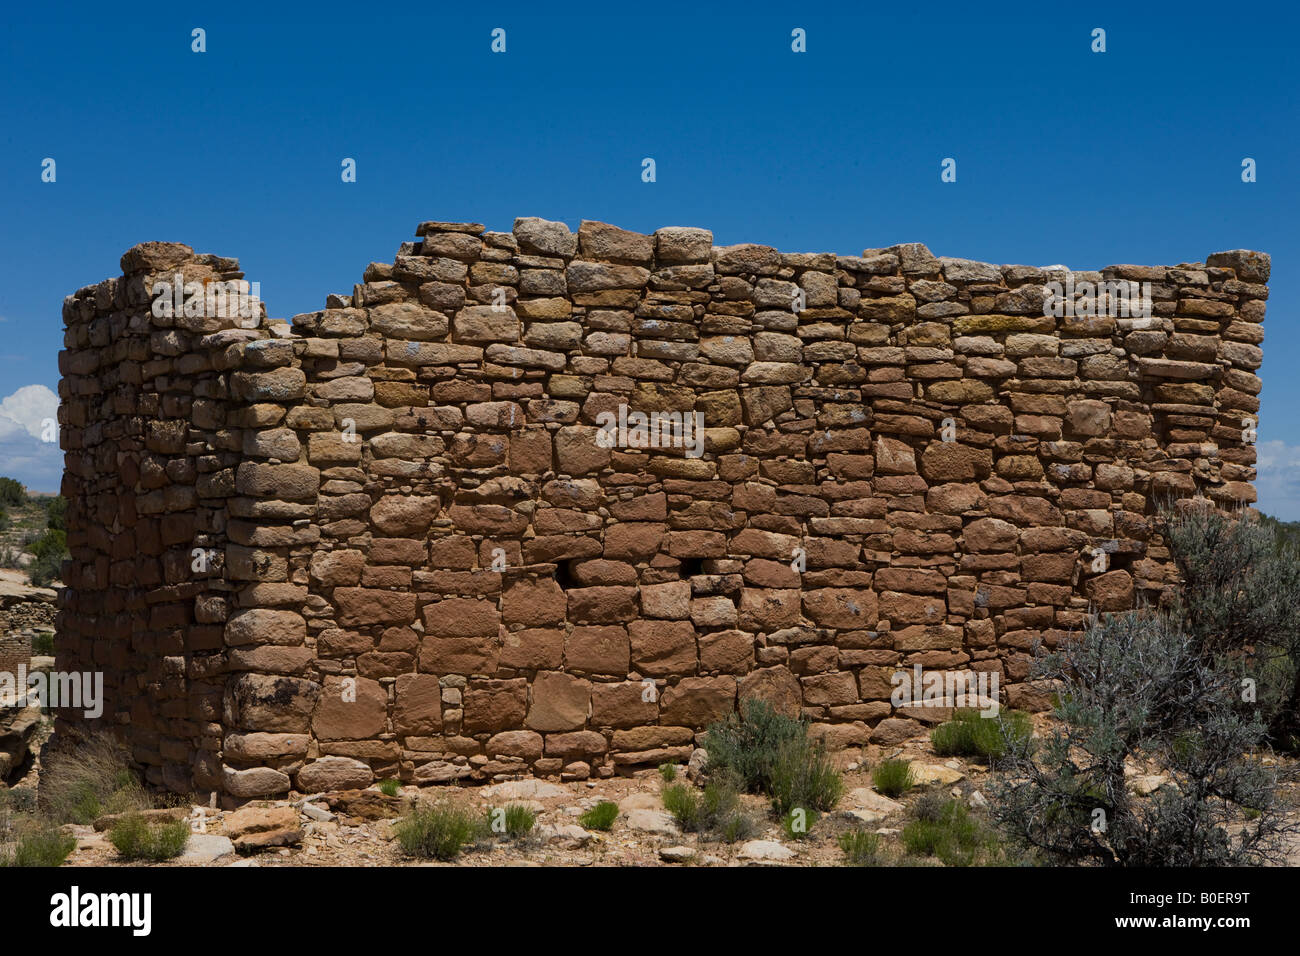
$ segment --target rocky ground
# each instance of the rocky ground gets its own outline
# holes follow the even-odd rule
[[[682,834],[663,807],[661,791],[667,785],[657,770],[649,769],[633,776],[571,783],[526,779],[481,787],[405,787],[393,798],[375,788],[302,796],[290,800],[253,802],[237,810],[215,810],[196,802],[149,813],[190,820],[193,832],[185,855],[158,866],[395,866],[418,865],[491,866],[731,866],[754,865],[813,866],[840,865],[844,859],[837,837],[853,827],[881,833],[886,862],[903,865],[940,865],[938,860],[903,856],[898,837],[909,807],[927,791],[940,790],[967,803],[977,817],[984,817],[989,769],[971,760],[936,757],[924,735],[895,747],[843,752],[837,756],[844,778],[844,794],[837,808],[817,821],[804,839],[790,840],[770,812],[765,798],[748,796],[741,798],[759,826],[752,839],[732,844],[705,841],[693,834]],[[531,835],[517,842],[495,841],[445,864],[405,856],[393,835],[394,820],[416,800],[449,799],[482,813],[509,804],[523,803],[537,812],[537,823]],[[78,844],[65,866],[123,866],[107,838],[107,818],[91,826],[68,826]],[[919,785],[896,801],[874,792],[869,769],[881,760],[895,756],[910,760]],[[578,816],[604,799],[617,802],[621,811],[610,832],[592,832],[578,825]],[[1136,773],[1132,785],[1141,791],[1161,785],[1161,779]],[[39,760],[18,785],[38,786]],[[1300,839],[1296,839],[1288,863],[1300,866]],[[1293,787],[1286,798],[1300,807],[1300,793]],[[687,767],[681,766],[676,779],[685,781]]]
[[[681,833],[663,806],[661,791],[667,785],[656,770],[598,781],[562,783],[528,779],[481,787],[404,788],[392,805],[419,798],[442,797],[483,811],[520,802],[538,812],[533,835],[518,842],[495,842],[484,850],[464,852],[454,863],[433,865],[488,866],[514,865],[609,866],[780,864],[810,866],[839,864],[844,857],[836,842],[838,834],[857,824],[896,834],[904,807],[922,788],[897,803],[871,791],[870,775],[851,757],[845,765],[845,794],[838,809],[814,824],[807,839],[789,841],[761,796],[741,798],[759,824],[753,840],[731,844],[701,841],[696,835]],[[366,865],[428,865],[428,861],[406,858],[392,835],[393,819],[368,820],[384,802],[376,789],[287,801],[257,801],[242,810],[221,812],[198,806],[178,809],[204,830],[192,838],[187,855],[166,865],[307,866]],[[914,767],[933,782],[969,799],[978,791],[982,770],[957,759]],[[231,838],[284,824],[301,827],[301,842],[287,847],[270,847],[245,856],[237,853]],[[90,827],[71,827],[79,842],[67,865],[114,865],[117,861],[105,834]],[[609,832],[588,831],[578,825],[578,816],[605,799],[618,802],[621,813]]]

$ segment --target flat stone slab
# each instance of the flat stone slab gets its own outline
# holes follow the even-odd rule
[[[958,782],[966,775],[960,771],[937,764],[928,764],[912,763],[911,767],[915,784],[920,787],[933,784],[948,785]]]
[[[849,809],[870,811],[882,815],[886,815],[904,810],[904,805],[881,794],[870,788],[856,788],[848,793],[845,798],[845,803]]]
[[[680,831],[673,817],[667,811],[647,809],[634,809],[626,815],[626,825],[631,829],[643,832],[668,836],[680,836]]]
[[[764,862],[783,862],[794,858],[795,853],[787,847],[776,841],[764,840],[755,840],[744,843],[737,856],[742,859]]]
[[[652,810],[662,810],[662,802],[660,798],[650,793],[633,793],[620,800],[618,805],[621,812],[626,813],[639,809]]]
[[[227,836],[212,834],[191,834],[184,853],[176,858],[178,863],[199,865],[208,864],[235,853],[234,843]]]
[[[544,799],[571,795],[570,791],[565,787],[545,781],[533,779],[510,781],[485,788],[481,795],[489,799],[506,800]]]
[[[535,832],[538,839],[545,843],[558,843],[570,847],[579,847],[584,846],[594,840],[596,836],[582,827],[572,824],[558,824],[554,825],[544,824],[537,827]]]
[[[888,815],[874,811],[863,809],[847,809],[841,812],[845,818],[857,821],[865,825],[874,825],[884,820]]]
[[[658,852],[659,857],[665,862],[674,863],[685,863],[689,862],[696,856],[697,852],[694,848],[686,846],[673,846],[661,848]]]

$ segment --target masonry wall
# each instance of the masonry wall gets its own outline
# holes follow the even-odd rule
[[[30,634],[17,630],[0,630],[0,674],[10,675],[10,679],[16,687],[20,667],[25,673],[30,667],[32,651]],[[12,703],[11,700],[4,699],[4,695],[0,693],[0,703]]]
[[[1091,612],[1159,600],[1173,576],[1154,513],[1161,502],[1204,497],[1225,508],[1250,502],[1268,256],[1239,250],[1172,267],[1116,266],[1090,274],[935,257],[920,243],[866,250],[861,257],[784,253],[757,244],[715,248],[708,230],[668,227],[649,237],[586,221],[575,235],[563,224],[522,218],[508,234],[470,224],[424,223],[391,264],[371,264],[351,295],[331,295],[324,310],[242,329],[237,318],[152,316],[149,289],[181,270],[187,281],[238,279],[238,263],[172,244],[144,243],[122,257],[123,274],[66,299],[61,414],[70,559],[59,619],[59,668],[104,670],[109,702],[100,726],[65,713],[63,728],[120,733],[156,784],[247,797],[361,785],[388,775],[419,783],[531,773],[577,778],[688,757],[699,731],[750,695],[803,715],[836,747],[895,741],[920,730],[929,712],[891,707],[891,675],[901,668],[996,671],[1005,705],[1039,708],[1046,698],[1027,678],[1034,641],[1056,644]],[[703,413],[706,443],[700,458],[677,448],[602,447],[598,415],[628,410]],[[1149,281],[1152,319],[1044,315],[1049,282]]]

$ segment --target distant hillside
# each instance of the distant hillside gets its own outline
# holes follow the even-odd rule
[[[61,569],[61,563],[67,553],[64,525],[65,500],[59,496],[30,494],[19,482],[6,477],[0,477],[0,567],[24,571],[35,585],[43,587],[58,579]]]
[[[1280,546],[1300,550],[1300,522],[1295,521],[1285,522],[1267,515],[1262,515],[1262,523],[1272,530]]]

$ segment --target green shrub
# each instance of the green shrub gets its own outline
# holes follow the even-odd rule
[[[1098,616],[1080,637],[1035,660],[1030,676],[1056,682],[1058,723],[1046,736],[1012,743],[998,766],[1006,774],[990,788],[993,818],[1012,839],[1053,862],[1152,867],[1253,865],[1285,859],[1286,835],[1294,829],[1277,794],[1276,772],[1254,756],[1265,744],[1266,729],[1259,709],[1243,701],[1240,663],[1213,650],[1215,639],[1188,632],[1177,616],[1145,610]],[[1124,768],[1137,763],[1171,782],[1147,798],[1131,793]],[[1241,822],[1242,807],[1261,811],[1256,819]]]
[[[395,835],[404,852],[409,855],[447,861],[454,859],[468,846],[484,842],[489,832],[486,822],[480,817],[447,801],[417,807],[395,826]]]
[[[105,814],[147,809],[151,803],[130,767],[128,754],[122,746],[111,738],[99,737],[72,748],[50,753],[43,763],[39,793],[40,805],[54,822],[88,825]]]
[[[710,774],[724,774],[732,777],[744,792],[761,793],[769,791],[773,770],[783,745],[806,741],[807,727],[805,722],[778,713],[766,701],[750,698],[742,702],[740,712],[734,712],[708,728],[704,746],[708,756],[707,768]]]
[[[400,780],[391,778],[380,781],[378,785],[380,792],[387,796],[391,797],[395,796],[400,792],[401,786]]]
[[[718,818],[707,835],[713,837],[722,842],[729,844],[751,839],[757,835],[759,828],[753,817],[742,811],[738,810],[722,816]]]
[[[534,827],[537,817],[536,812],[524,804],[510,804],[502,808],[495,808],[488,813],[487,826],[497,836],[503,835],[510,840],[517,840],[526,836]]]
[[[757,832],[757,823],[742,809],[738,790],[726,777],[709,780],[701,793],[686,784],[674,784],[664,789],[662,796],[664,805],[683,831],[699,833],[703,839],[719,840],[730,843],[749,838]]]
[[[905,851],[910,855],[939,857],[947,866],[969,866],[975,861],[980,850],[990,844],[990,838],[962,803],[930,792],[921,798],[915,808],[916,818],[904,827],[901,836]]]
[[[805,738],[781,743],[771,769],[768,790],[774,813],[784,815],[797,808],[826,811],[832,809],[838,801],[843,791],[843,781],[820,743],[812,743]]]
[[[33,559],[26,569],[34,586],[44,586],[59,578],[61,574],[62,562],[68,555],[66,545],[66,536],[62,530],[49,529],[28,545],[27,549]]]
[[[0,506],[22,505],[27,501],[27,494],[23,485],[14,479],[6,477],[0,477]]]
[[[0,848],[0,867],[19,866],[58,866],[75,847],[75,839],[65,836],[57,827],[39,814],[36,793],[28,787],[17,787],[9,789],[0,788]]]
[[[67,500],[59,494],[47,500],[45,506],[47,517],[47,528],[66,531],[66,516]]]
[[[609,831],[619,814],[618,804],[612,801],[601,801],[585,812],[579,818],[579,823],[585,828],[590,830]]]
[[[122,859],[129,860],[147,860],[156,862],[174,858],[183,853],[189,838],[189,826],[185,820],[152,824],[138,813],[130,813],[118,820],[110,829],[109,839]]]
[[[659,765],[658,770],[659,774],[665,783],[671,783],[676,779],[677,773],[676,767],[673,764],[667,763]]]
[[[56,826],[45,824],[38,824],[24,830],[19,836],[13,851],[8,853],[0,852],[0,867],[59,867],[76,847],[76,840],[73,836],[66,834]]]
[[[38,803],[36,791],[26,787],[15,786],[7,789],[0,789],[0,813],[10,812],[17,813],[33,813],[37,811]]]
[[[809,739],[807,722],[779,714],[767,702],[751,698],[744,701],[739,712],[709,726],[704,745],[708,758],[707,766],[710,778],[727,779],[729,785],[748,792],[768,794],[775,812],[781,816],[798,807],[808,810],[830,810],[842,792],[842,781],[821,744]]]
[[[45,631],[39,632],[32,638],[32,653],[36,656],[52,656],[54,653],[54,632]]]
[[[856,828],[840,835],[837,843],[845,856],[845,864],[855,866],[876,866],[881,862],[881,839],[878,834]]]
[[[909,761],[898,759],[887,759],[878,764],[872,772],[873,785],[876,791],[888,797],[895,798],[910,790],[915,784],[914,776]]]
[[[1166,515],[1166,538],[1183,582],[1171,614],[1188,641],[1192,654],[1203,662],[1236,669],[1239,678],[1251,678],[1256,682],[1257,710],[1275,747],[1300,751],[1300,553],[1296,526],[1199,509]]]
[[[685,784],[674,784],[664,789],[661,794],[664,807],[684,831],[693,832],[699,828],[700,810],[699,796],[693,788]]]
[[[802,808],[796,808],[791,810],[782,817],[781,823],[784,834],[789,840],[807,839],[820,816],[816,811]]]
[[[1028,715],[1018,711],[1001,712],[995,717],[984,717],[978,709],[959,708],[954,711],[953,719],[931,730],[931,742],[937,756],[975,757],[990,763],[1000,759],[1011,745],[1021,741],[1032,733],[1032,724]]]

